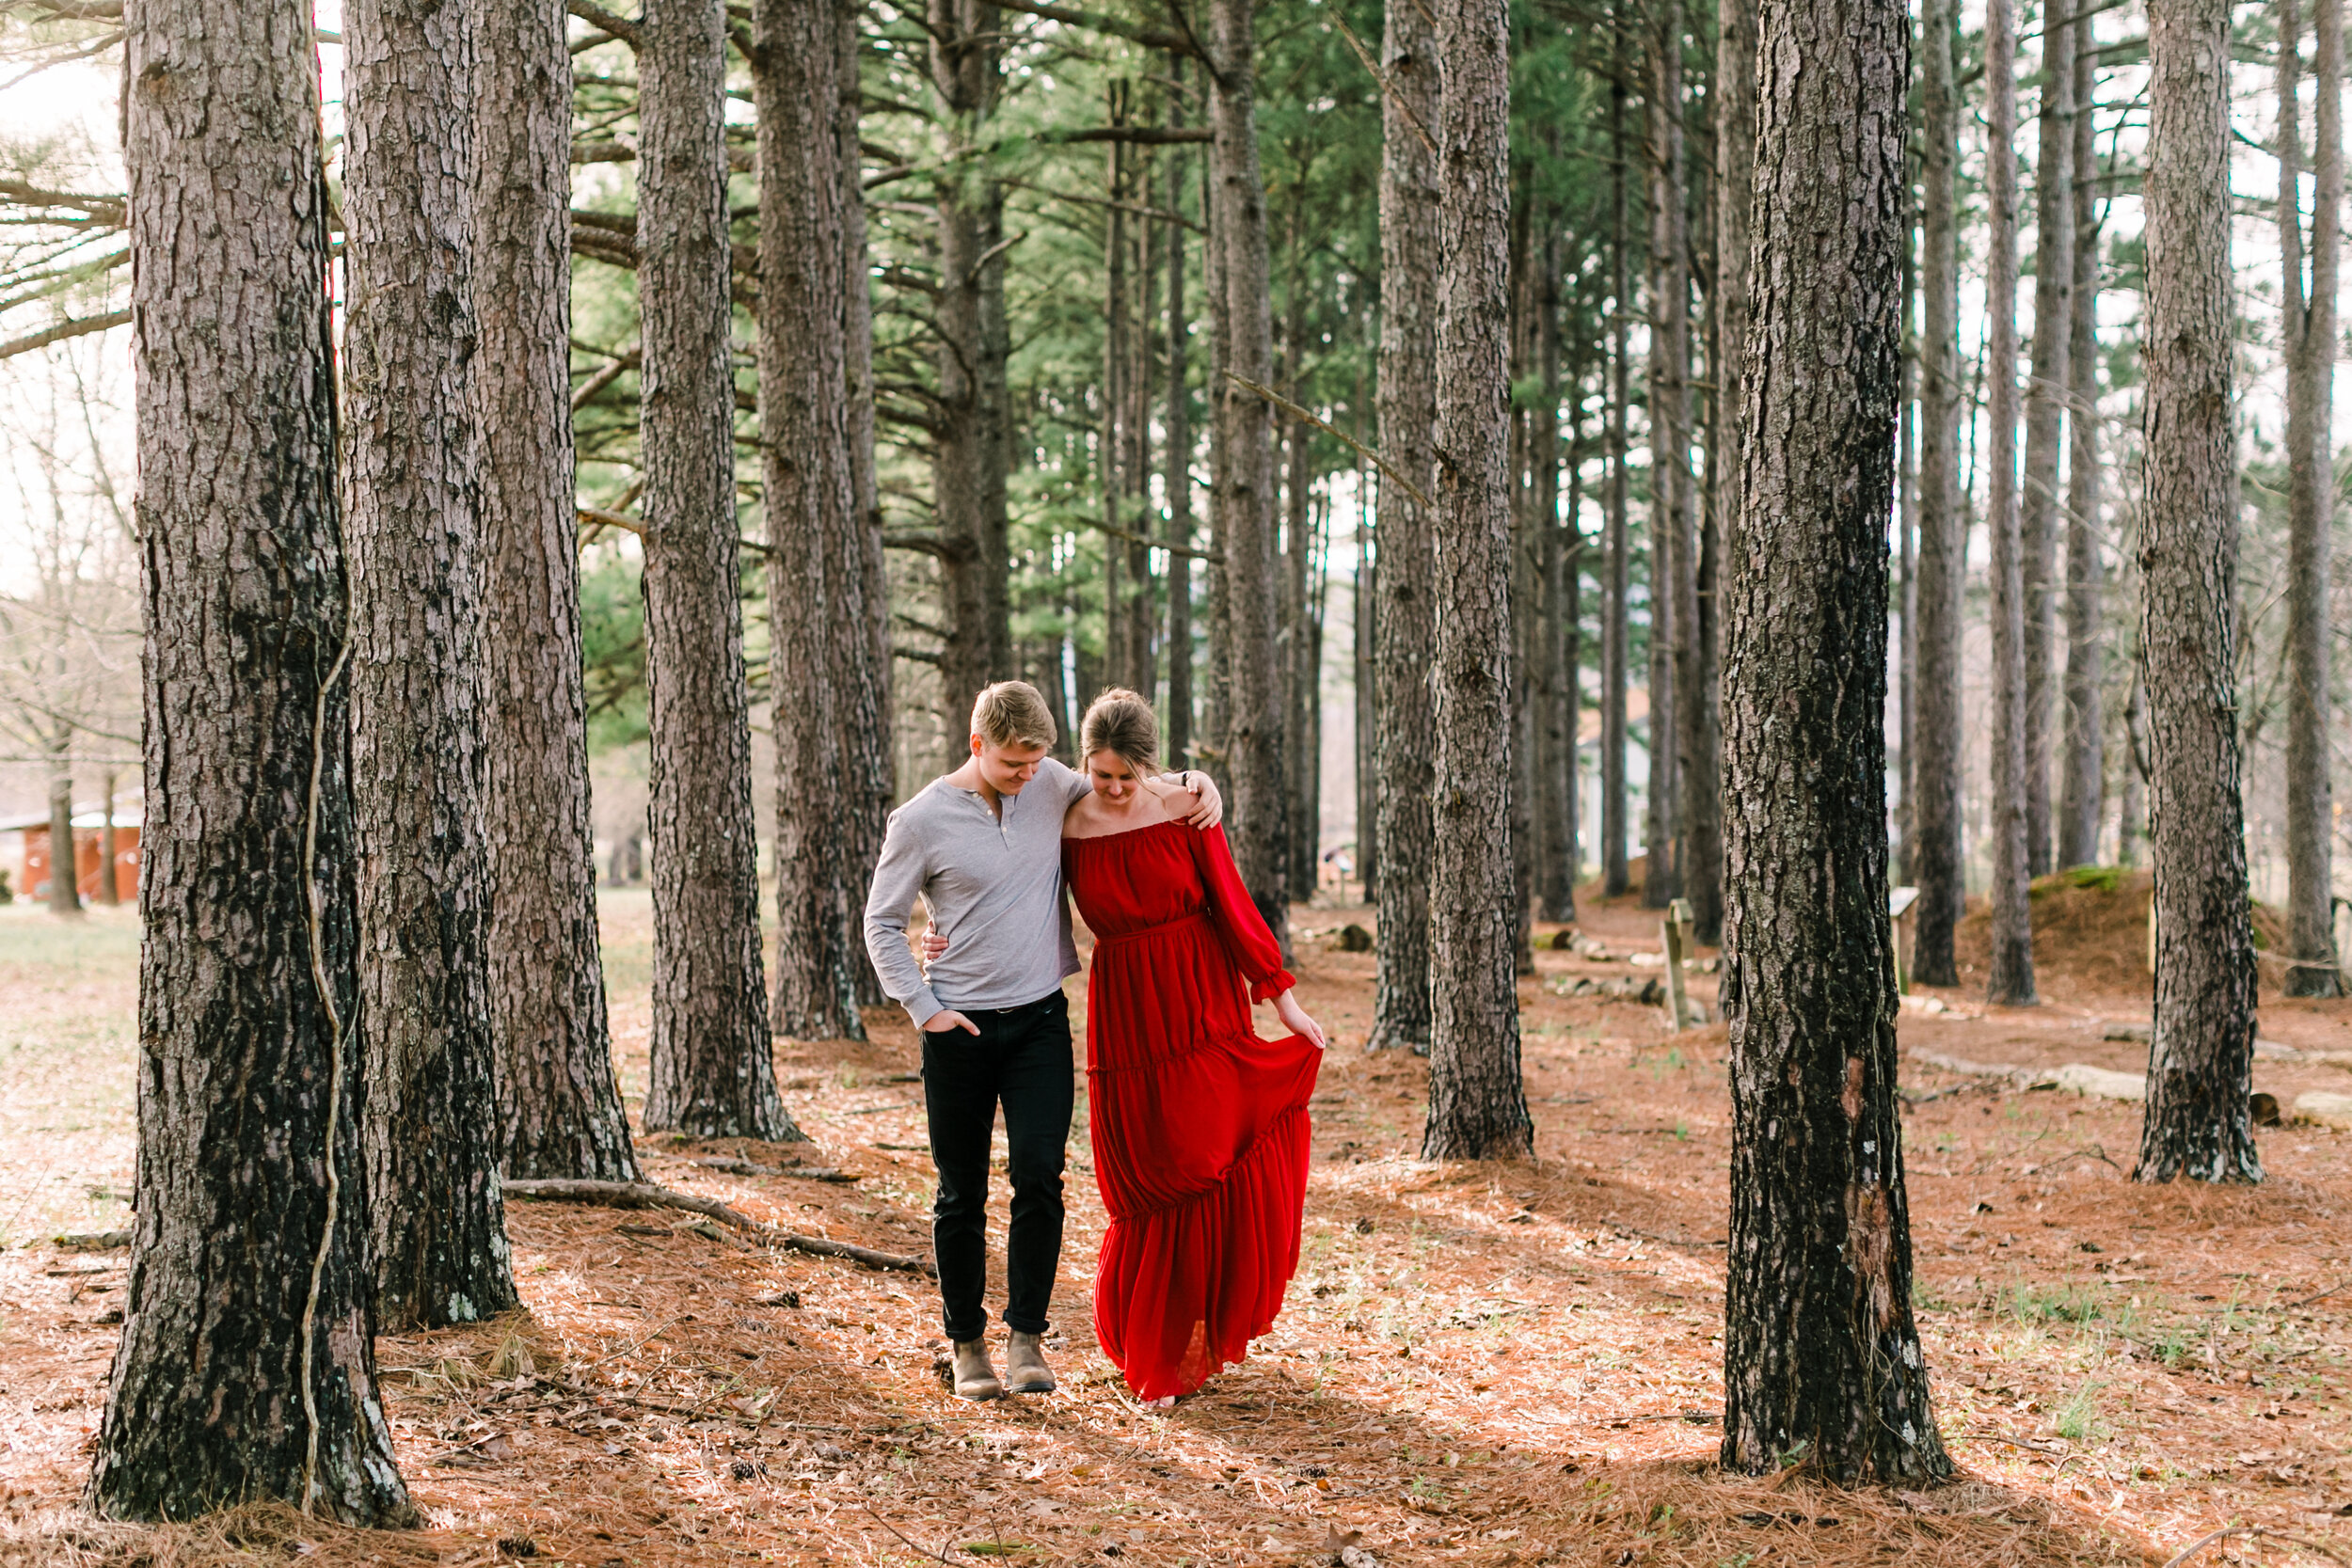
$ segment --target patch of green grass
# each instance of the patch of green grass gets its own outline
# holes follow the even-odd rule
[[[2095,1440],[2105,1435],[2105,1427],[2098,1419],[2097,1395],[2103,1385],[2093,1379],[2086,1378],[2053,1417],[2053,1429],[2060,1437],[2076,1442]]]
[[[2104,1315],[2104,1305],[2096,1294],[2079,1286],[2043,1286],[2020,1283],[2011,1289],[2010,1305],[2012,1315],[2022,1323],[2047,1322],[2087,1323]]]

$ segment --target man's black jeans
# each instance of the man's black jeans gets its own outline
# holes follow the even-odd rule
[[[1058,990],[1039,1001],[1014,1008],[965,1012],[981,1030],[977,1037],[961,1029],[923,1035],[923,1072],[930,1141],[938,1177],[933,1232],[946,1333],[952,1342],[979,1338],[985,1330],[986,1212],[992,1138],[997,1104],[1003,1102],[1012,1192],[1007,1255],[1005,1323],[1017,1332],[1045,1334],[1063,1227],[1062,1173],[1073,1102],[1073,1069],[1067,998]]]

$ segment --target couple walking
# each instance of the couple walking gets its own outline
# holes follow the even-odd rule
[[[864,916],[866,945],[886,989],[921,1028],[929,1135],[938,1175],[933,1245],[958,1395],[977,1401],[1055,1387],[1042,1350],[1063,1228],[1062,1176],[1074,1083],[1063,977],[1078,972],[1064,884],[1097,938],[1089,987],[1087,1063],[1092,1162],[1109,1220],[1093,1291],[1097,1339],[1141,1399],[1160,1402],[1192,1392],[1271,1326],[1296,1262],[1311,1137],[1307,1108],[1320,1065],[1323,1033],[1298,1006],[1271,932],[1242,885],[1221,831],[1221,798],[1199,773],[1156,774],[1157,725],[1149,705],[1130,691],[1108,691],[1087,711],[1075,772],[1046,756],[1057,732],[1043,698],[1026,683],[1001,682],[983,690],[972,712],[969,760],[894,812]],[[1007,1375],[997,1378],[985,1348],[985,1211],[993,1127],[1002,1102],[1012,1193],[1006,1259]],[[904,937],[908,913],[918,895],[928,911],[927,966],[918,964]],[[1290,1036],[1271,1042],[1257,1037],[1249,1004],[1271,999]]]

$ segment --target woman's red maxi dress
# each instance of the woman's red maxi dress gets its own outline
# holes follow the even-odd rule
[[[1109,835],[1063,840],[1066,881],[1095,941],[1089,986],[1088,1064],[1093,1164],[1110,1223],[1102,1249],[1093,1304],[1099,1343],[1144,1400],[1185,1394],[1245,1355],[1248,1340],[1271,1328],[1296,1264],[1311,1133],[1307,1111],[1323,1053],[1301,1036],[1268,1042],[1256,1036],[1248,1003],[1270,999],[1293,985],[1273,937],[1241,884],[1222,832],[1171,821]]]

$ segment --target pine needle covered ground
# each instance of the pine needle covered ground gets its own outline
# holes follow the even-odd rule
[[[2351,1561],[2352,1139],[2298,1125],[2265,1132],[2266,1187],[2231,1192],[2129,1184],[2138,1107],[1907,1064],[1909,1170],[1922,1312],[1943,1432],[1965,1479],[1933,1492],[1835,1492],[1799,1471],[1756,1480],[1714,1472],[1727,1118],[1720,1024],[1669,1037],[1658,1008],[1574,983],[1654,977],[1655,917],[1592,900],[1582,928],[1611,958],[1545,950],[1522,994],[1538,1164],[1437,1168],[1417,1164],[1424,1069],[1410,1058],[1363,1056],[1374,958],[1337,950],[1361,909],[1298,910],[1305,1000],[1336,1036],[1320,1087],[1304,1255],[1284,1317],[1247,1364],[1168,1412],[1139,1409],[1092,1343],[1086,1302],[1102,1218],[1082,1127],[1073,1144],[1056,1396],[965,1406],[941,1386],[935,1297],[925,1278],[756,1247],[691,1216],[517,1202],[509,1212],[526,1314],[469,1330],[386,1338],[377,1350],[403,1469],[431,1528],[399,1536],[333,1530],[264,1508],[167,1530],[100,1523],[75,1512],[123,1293],[125,1252],[62,1250],[53,1237],[124,1226],[131,1165],[136,936],[128,912],[97,911],[72,931],[20,905],[0,919],[0,1562],[564,1564],[1127,1562],[1165,1567],[1333,1561],[1605,1564],[2154,1564],[2217,1528],[2257,1525],[2315,1544],[2236,1535],[2203,1546],[2196,1560]],[[795,1229],[902,1253],[926,1245],[930,1181],[911,1030],[878,1012],[873,1045],[780,1045],[786,1099],[814,1145],[648,1144],[648,1175]],[[2052,958],[2042,1009],[1988,1012],[1963,990],[1902,1021],[1906,1048],[1992,1065],[2140,1067],[2145,1047],[2103,1038],[2110,1022],[2145,1020],[2127,964],[2109,953]],[[607,895],[608,958],[626,1088],[644,1084],[649,913],[643,894]],[[2301,1049],[2352,1048],[2352,1009],[2265,999],[2264,1036]],[[2257,1088],[2352,1090],[2342,1067],[2265,1058]],[[2145,934],[2073,911],[2109,947]],[[742,1168],[837,1166],[847,1183]]]

